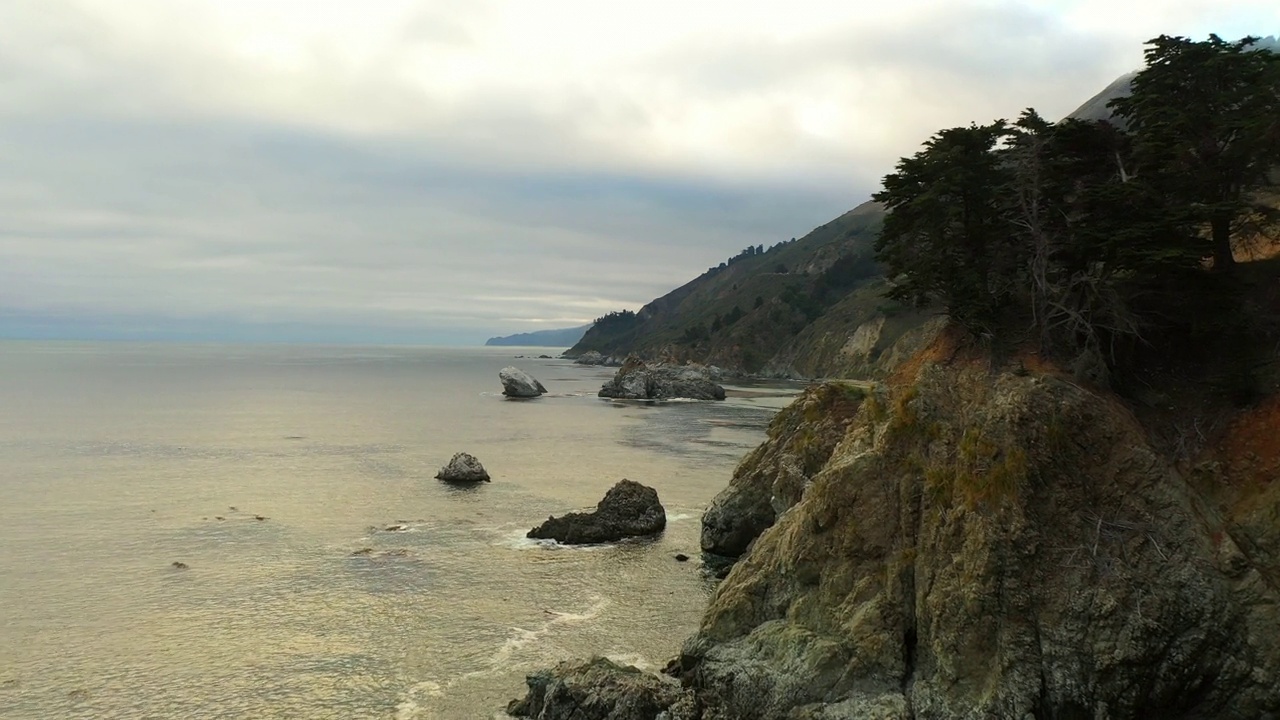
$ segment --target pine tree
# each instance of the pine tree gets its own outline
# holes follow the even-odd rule
[[[1017,263],[1009,254],[1007,224],[1002,215],[999,189],[1007,184],[1007,172],[993,150],[1007,131],[1007,125],[1000,121],[989,125],[952,128],[939,132],[925,144],[924,150],[898,163],[896,172],[884,177],[884,189],[872,197],[885,205],[888,211],[876,246],[877,258],[885,264],[895,285],[889,297],[920,305],[938,301],[946,304],[953,319],[976,331],[988,332],[1011,290],[1008,278],[994,271],[997,263]]]
[[[1268,183],[1268,173],[1280,160],[1280,57],[1270,52],[1254,50],[1255,37],[1229,43],[1212,34],[1205,42],[1163,35],[1148,42],[1145,68],[1133,81],[1132,94],[1110,103],[1133,135],[1137,178],[1170,201],[1167,207],[1185,215],[1185,220],[1208,228],[1205,255],[1212,255],[1215,269],[1228,272],[1234,265],[1232,246],[1236,228],[1251,212],[1251,192]]]

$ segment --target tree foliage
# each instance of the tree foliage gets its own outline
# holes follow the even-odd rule
[[[1259,217],[1251,198],[1280,160],[1280,59],[1270,53],[1250,51],[1252,39],[1229,44],[1214,36],[1203,42],[1164,36],[1151,41],[1145,70],[1133,81],[1133,96],[1113,103],[1127,125],[1071,120],[1051,124],[1029,109],[1013,124],[1005,121],[940,130],[914,156],[902,159],[875,198],[889,209],[875,250],[894,282],[889,297],[917,305],[943,303],[954,321],[985,338],[1000,338],[1028,319],[1044,348],[1088,356],[1114,370],[1150,333],[1199,323],[1205,311],[1223,312],[1230,284],[1205,281],[1208,257],[1218,271],[1231,268],[1233,236]]]
[[[1126,121],[1134,141],[1135,175],[1176,202],[1176,209],[1187,214],[1186,220],[1208,228],[1206,240],[1216,268],[1228,271],[1233,264],[1232,241],[1234,232],[1253,207],[1248,194],[1267,181],[1269,173],[1280,161],[1280,55],[1254,49],[1257,37],[1228,42],[1213,34],[1205,42],[1163,35],[1151,41],[1145,54],[1147,67],[1134,79],[1131,94],[1110,103],[1118,116]]]
[[[971,329],[987,331],[1007,296],[1007,284],[997,270],[1008,237],[1006,221],[1002,218],[999,194],[1008,174],[995,150],[1008,128],[1005,121],[943,130],[926,142],[923,151],[898,163],[897,171],[884,178],[884,189],[872,197],[886,206],[888,214],[876,246],[877,256],[901,278],[889,296],[921,305],[943,297],[954,318]]]

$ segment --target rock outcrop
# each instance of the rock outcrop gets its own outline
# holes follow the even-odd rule
[[[806,475],[766,471],[787,445],[779,436],[737,478],[760,472],[760,480],[808,487],[760,534],[714,592],[698,632],[687,641],[673,669],[690,695],[660,698],[670,720],[1046,718],[1211,718],[1280,718],[1280,521],[1280,495],[1274,482],[1233,485],[1230,507],[1211,501],[1151,444],[1147,431],[1118,400],[1047,371],[996,372],[985,358],[930,365],[927,355],[904,367],[889,389],[866,397],[820,470]],[[1236,477],[1220,467],[1211,476],[1225,483]],[[1271,467],[1263,457],[1248,467]]]
[[[621,367],[613,379],[603,385],[598,396],[621,399],[668,399],[677,398],[703,400],[725,400],[725,390],[713,378],[715,371],[705,366],[689,365],[647,364],[634,357],[628,359]]]
[[[652,720],[679,700],[683,694],[679,685],[670,679],[643,672],[633,667],[618,665],[604,658],[596,658],[584,663],[562,663],[554,669],[527,676],[528,693],[524,699],[512,701],[506,711],[511,716],[541,720]]]
[[[499,377],[504,387],[504,396],[518,398],[534,398],[546,393],[546,388],[537,380],[526,372],[510,365],[499,371]]]
[[[600,352],[592,350],[584,353],[574,360],[575,364],[594,366],[604,366],[617,367],[623,363],[616,358],[611,356],[604,356]]]
[[[866,391],[849,383],[831,382],[810,387],[794,402],[775,416],[769,427],[767,440],[741,461],[727,487],[716,496],[702,516],[701,547],[703,552],[730,558],[739,557],[757,536],[774,523],[775,517],[798,502],[811,479],[826,463],[858,409]]]
[[[551,517],[545,522],[529,531],[527,537],[535,539],[553,539],[564,544],[591,544],[612,542],[626,538],[653,535],[662,531],[666,524],[666,514],[655,489],[625,478],[610,489],[594,511],[589,513],[569,513],[560,517]]]
[[[489,482],[491,477],[477,458],[465,452],[461,452],[454,455],[448,464],[437,473],[436,478],[447,482],[462,483]]]
[[[967,718],[971,717],[1256,718],[1280,711],[1280,646],[1270,641],[1280,632],[1279,567],[1252,557],[1235,544],[1231,525],[1215,515],[1148,443],[1144,430],[1118,402],[1051,376],[993,375],[978,363],[950,368],[927,367],[913,383],[864,403],[856,420],[801,500],[766,531],[715,592],[698,634],[687,642],[681,664],[686,681],[700,694],[716,698],[715,709],[701,719],[799,717]]]

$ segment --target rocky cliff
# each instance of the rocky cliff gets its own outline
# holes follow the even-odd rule
[[[704,552],[727,558],[737,558],[745,552],[749,544],[774,522],[777,515],[798,502],[814,476],[824,467],[858,410],[867,391],[861,386],[831,382],[810,387],[794,402],[779,413],[770,424],[767,440],[741,461],[727,487],[716,496],[702,517],[701,545]]]
[[[732,544],[750,546],[712,596],[701,626],[670,670],[683,681],[679,694],[670,682],[638,689],[671,719],[1036,718],[1280,718],[1280,448],[1275,431],[1280,405],[1274,398],[1238,415],[1228,441],[1181,470],[1156,450],[1143,427],[1122,403],[1033,362],[996,370],[989,359],[961,356],[943,340],[905,365],[887,387],[859,398],[842,389],[813,390],[776,420],[767,444],[744,460],[729,491],[713,504],[706,521],[717,537],[733,535],[735,517],[746,518]]]

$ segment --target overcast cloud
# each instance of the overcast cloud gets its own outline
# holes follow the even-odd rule
[[[1068,2],[789,2],[624,0],[426,2],[421,0],[8,0],[0,5],[0,337],[85,337],[467,343],[493,335],[580,324],[611,309],[636,308],[745,247],[797,237],[867,199],[895,162],[940,127],[1014,116],[1029,105],[1058,118],[1141,62],[1142,41],[1159,33],[1234,36],[1280,32],[1280,7],[1274,1]]]

